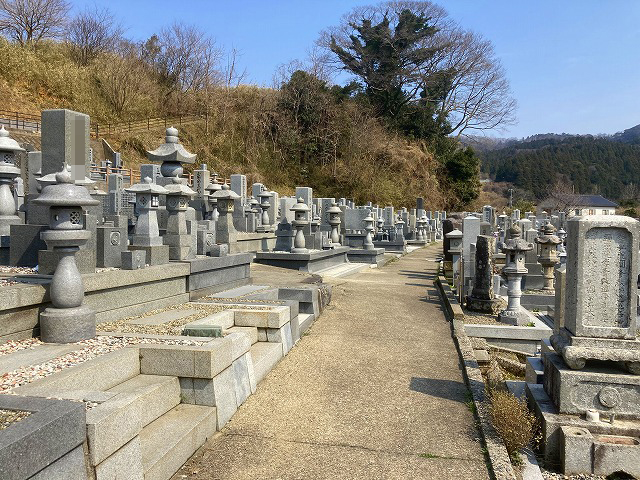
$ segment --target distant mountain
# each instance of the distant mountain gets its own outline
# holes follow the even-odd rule
[[[635,126],[618,133],[614,134],[611,138],[612,140],[635,145],[640,145],[640,124]]]
[[[507,139],[495,139],[491,141],[471,139],[465,143],[474,147],[481,159],[481,171],[494,180],[510,182],[529,192],[538,199],[544,199],[558,182],[565,187],[581,194],[600,194],[613,200],[624,200],[626,196],[636,196],[640,185],[640,124],[615,135],[588,135],[546,134],[534,135],[521,140]]]

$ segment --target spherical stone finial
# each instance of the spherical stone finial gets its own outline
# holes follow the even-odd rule
[[[223,183],[222,190],[230,190],[230,186],[226,183],[224,185]]]
[[[143,180],[143,183],[147,184],[151,184],[152,183],[152,179],[150,177],[146,176]]]
[[[70,172],[70,167],[66,164],[65,163],[62,170],[55,175],[56,182],[59,184],[69,184],[73,183],[73,179]]]
[[[513,224],[509,230],[509,231],[511,238],[520,238],[522,232],[520,228],[517,224]]]
[[[543,226],[543,234],[548,235],[553,235],[554,231],[555,233],[555,227],[550,223],[548,223]]]
[[[166,143],[179,143],[179,141],[178,137],[179,133],[177,129],[173,126],[166,129],[166,137],[165,139]]]
[[[181,182],[181,180],[178,174],[177,174],[173,177],[172,178],[172,183],[175,184],[180,184]]]
[[[304,199],[302,197],[298,197],[297,202],[298,203],[304,203]]]
[[[4,125],[0,126],[0,138],[7,138],[9,137],[9,133],[4,127]]]

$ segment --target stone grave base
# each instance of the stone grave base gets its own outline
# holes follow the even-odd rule
[[[349,248],[343,246],[333,249],[318,251],[310,251],[306,253],[274,252],[256,252],[255,262],[278,267],[293,269],[310,273],[313,273],[348,262],[347,255]]]
[[[623,362],[628,371],[636,375],[640,375],[640,341],[633,339],[617,339],[582,337],[573,336],[569,331],[563,328],[559,333],[551,337],[551,342],[555,350],[561,354],[564,360],[571,368],[580,369],[584,367],[586,360],[606,360]]]
[[[379,248],[384,248],[386,252],[391,253],[399,253],[403,254],[406,253],[406,242],[403,240],[385,241],[377,240],[373,240],[374,247]]]
[[[167,245],[143,246],[129,245],[128,250],[142,250],[146,252],[146,263],[150,266],[161,265],[169,263],[170,259],[170,247]]]
[[[250,283],[250,266],[253,255],[250,253],[240,253],[236,254],[231,254],[219,257],[200,257],[190,260],[184,261],[190,265],[190,274],[187,278],[187,289],[192,300],[218,292]]]
[[[543,358],[544,370],[544,386],[551,399],[562,413],[577,414],[593,408],[599,411],[616,413],[616,416],[640,418],[640,376],[629,374],[612,366],[610,362],[589,364],[583,370],[571,370],[558,354],[545,354]]]
[[[419,247],[428,245],[429,242],[426,240],[417,240],[413,239],[415,240],[407,240],[407,244],[411,246],[417,246]]]
[[[50,307],[45,309],[40,315],[40,332],[41,340],[46,343],[72,343],[88,339],[94,338],[96,334],[96,315],[95,311],[84,305],[78,307],[61,309]]]
[[[504,310],[498,314],[498,321],[509,325],[520,326],[525,326],[531,323],[531,322],[535,323],[534,321],[536,317],[526,309],[521,307],[518,312],[513,312],[506,310]]]
[[[59,262],[60,252],[53,250],[40,250],[38,253],[38,273],[44,275],[53,275]],[[75,252],[74,255],[77,267],[81,274],[91,273],[95,273],[96,265],[96,253],[97,252],[82,248]]]
[[[471,296],[467,296],[466,301],[466,308],[473,311],[481,312],[491,314],[497,314],[504,306],[503,302],[499,298],[487,299],[478,298]]]
[[[541,384],[527,383],[525,390],[529,406],[534,412],[541,426],[542,438],[540,445],[543,461],[543,466],[557,470],[567,474],[596,474],[605,476],[617,472],[623,471],[638,477],[640,473],[640,421],[615,418],[612,424],[605,414],[599,421],[587,421],[583,415],[560,414]]]
[[[384,263],[384,258],[385,248],[375,248],[370,250],[362,249],[350,249],[347,254],[348,260],[355,263],[363,263],[374,264],[379,266]]]

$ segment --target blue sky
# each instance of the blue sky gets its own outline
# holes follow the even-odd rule
[[[493,42],[497,56],[505,68],[514,96],[518,102],[518,124],[494,135],[520,137],[540,133],[612,133],[640,124],[640,0],[444,0],[437,3],[446,8],[452,18],[465,28],[476,31]],[[338,24],[342,15],[358,5],[376,4],[375,1],[339,0],[185,0],[181,2],[161,0],[111,0],[107,2],[72,0],[75,6],[93,5],[106,6],[122,21],[130,38],[143,40],[175,20],[198,25],[227,49],[234,47],[241,52],[240,65],[247,69],[247,82],[270,86],[273,74],[278,66],[294,59],[304,59],[322,29]]]

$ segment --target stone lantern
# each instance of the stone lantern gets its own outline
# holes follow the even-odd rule
[[[271,206],[269,199],[272,195],[271,191],[266,190],[262,190],[258,195],[260,206],[262,210],[261,219],[261,232],[267,232],[271,231],[271,222],[269,216],[268,211]]]
[[[219,217],[219,214],[217,208],[217,201],[213,194],[222,189],[222,187],[217,180],[218,174],[214,172],[212,175],[212,179],[205,189],[207,193],[207,196],[210,210],[211,210],[210,216],[210,220],[217,221]]]
[[[195,252],[192,251],[192,235],[188,230],[187,225],[186,214],[189,204],[189,200],[197,194],[190,187],[180,182],[180,178],[176,176],[171,184],[166,185],[166,207],[168,215],[166,232],[163,239],[163,243],[169,246],[169,256],[170,260],[184,260],[195,257]]]
[[[404,227],[405,223],[401,215],[398,215],[398,216],[395,223],[396,234],[396,238],[398,238],[404,240]]]
[[[132,245],[148,247],[151,246],[163,246],[163,241],[159,234],[159,230],[157,218],[157,211],[159,207],[159,195],[167,195],[167,190],[162,186],[152,183],[151,178],[145,177],[142,182],[134,185],[124,190],[136,195],[135,207],[138,213],[134,234],[132,240]]]
[[[366,235],[364,240],[363,249],[366,250],[373,250],[375,247],[373,243],[372,234],[374,228],[373,223],[374,225],[374,219],[371,214],[371,210],[368,210],[368,214],[363,220],[365,224],[364,230],[366,231]]]
[[[446,234],[449,244],[448,254],[452,256],[452,267],[454,288],[459,292],[461,262],[460,262],[463,246],[463,235],[461,231],[456,228]]]
[[[75,253],[90,239],[90,232],[84,229],[83,220],[83,208],[98,205],[98,201],[91,198],[86,188],[75,184],[68,166],[64,165],[63,170],[55,175],[57,184],[51,184],[44,187],[40,196],[34,200],[35,204],[49,208],[49,229],[41,233],[41,237],[48,247],[59,254],[59,261],[50,284],[49,295],[53,307],[46,308],[40,315],[40,329],[42,341],[50,343],[71,343],[95,337],[96,331],[95,311],[82,304],[84,297],[83,282],[75,261]]]
[[[294,220],[291,222],[296,229],[293,248],[291,249],[291,253],[306,253],[309,251],[306,247],[306,241],[303,230],[305,226],[309,224],[308,216],[311,209],[304,203],[303,197],[299,197],[295,205],[289,209],[294,213]]]
[[[261,209],[259,201],[252,195],[249,200],[249,204],[254,218],[253,223],[254,227],[253,232],[257,231],[260,224],[259,222],[261,214]]]
[[[21,219],[16,213],[16,207],[14,198],[11,190],[11,186],[16,178],[20,176],[20,170],[16,165],[16,157],[18,152],[25,152],[15,140],[10,137],[3,125],[0,129],[0,235],[5,236],[10,235],[10,225],[23,223]]]
[[[543,268],[544,285],[543,290],[552,291],[554,290],[554,266],[559,262],[557,247],[561,242],[560,238],[554,234],[555,230],[554,226],[550,223],[548,223],[543,227],[542,234],[535,239],[535,241],[539,246],[539,255],[537,259]]]
[[[523,311],[520,303],[520,299],[522,294],[521,287],[522,278],[529,272],[525,265],[525,253],[533,249],[533,244],[528,242],[521,238],[521,230],[514,222],[509,231],[510,237],[501,248],[506,255],[505,266],[502,271],[507,278],[508,290],[508,304],[507,309],[501,312],[498,316],[498,320],[502,322],[514,325],[525,325],[530,322],[530,317]]]
[[[420,242],[424,242],[425,238],[423,229],[424,227],[424,223],[422,217],[418,217],[416,221],[416,238],[415,236],[416,241]]]
[[[148,160],[155,162],[162,162],[160,171],[164,179],[157,179],[161,184],[165,185],[173,182],[173,178],[177,176],[180,177],[183,173],[182,163],[190,164],[194,164],[198,155],[189,153],[179,142],[178,131],[175,127],[168,127],[166,131],[165,143],[155,150],[146,152]]]
[[[340,236],[339,229],[341,222],[340,216],[341,210],[338,206],[336,202],[332,202],[331,207],[326,211],[329,215],[328,222],[332,229],[331,231],[330,240],[332,246],[340,246]]]
[[[237,232],[233,223],[234,201],[241,197],[231,190],[228,184],[225,183],[220,190],[214,193],[213,198],[217,203],[217,208],[219,217],[216,223],[216,244],[229,244],[229,251],[231,251],[231,245],[236,243],[237,239]]]

